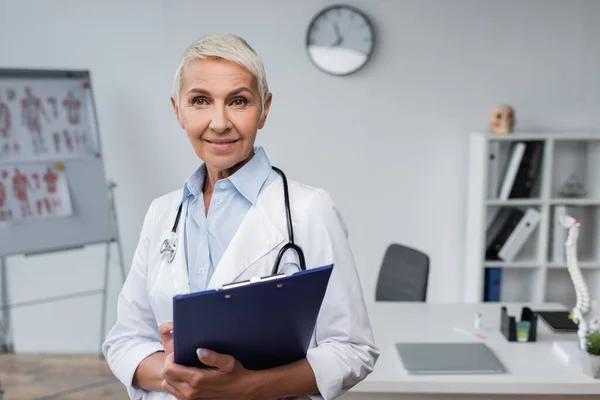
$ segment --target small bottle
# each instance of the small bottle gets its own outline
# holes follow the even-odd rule
[[[477,312],[476,311],[474,318],[474,329],[476,330],[480,330],[481,328],[481,323],[482,317],[481,313]]]

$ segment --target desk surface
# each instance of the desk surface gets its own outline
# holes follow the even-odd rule
[[[374,303],[369,310],[376,343],[382,352],[373,372],[362,382],[353,388],[350,392],[387,393],[471,393],[502,394],[600,394],[600,381],[584,375],[580,365],[569,365],[560,360],[552,350],[553,340],[576,340],[576,334],[554,334],[542,320],[538,322],[537,342],[529,343],[508,342],[499,330],[501,303],[467,304],[397,303]],[[477,311],[483,315],[481,332],[487,337],[484,341],[494,352],[507,369],[507,373],[499,375],[409,375],[404,369],[394,346],[397,341],[453,341],[460,342],[481,340],[455,331],[454,327],[472,331],[474,316]],[[565,308],[559,304],[528,305],[533,309],[560,310]],[[521,304],[506,304],[510,315],[520,318]]]

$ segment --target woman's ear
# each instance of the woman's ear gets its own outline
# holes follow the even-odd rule
[[[172,97],[170,97],[171,103],[177,119],[179,124],[182,129],[185,129],[182,122],[181,116],[179,110],[179,108],[174,98]]]
[[[272,99],[272,93],[269,92],[265,98],[264,107],[261,118],[259,121],[258,125],[258,129],[262,129],[265,125],[269,110],[271,105]]]

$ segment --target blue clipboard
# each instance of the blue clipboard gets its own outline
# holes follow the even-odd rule
[[[198,359],[196,351],[199,347],[234,356],[246,369],[257,370],[272,368],[286,364],[305,358],[334,264],[326,266],[300,271],[290,276],[281,276],[267,277],[257,282],[238,282],[219,289],[174,296],[173,301],[173,320],[174,360],[177,364],[193,367],[206,368]]]

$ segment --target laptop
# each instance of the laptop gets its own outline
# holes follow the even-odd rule
[[[435,375],[444,374],[501,374],[506,373],[506,369],[494,353],[486,344],[477,342],[459,343],[442,342],[424,343],[411,343],[404,342],[395,344],[403,366],[409,374]]]

